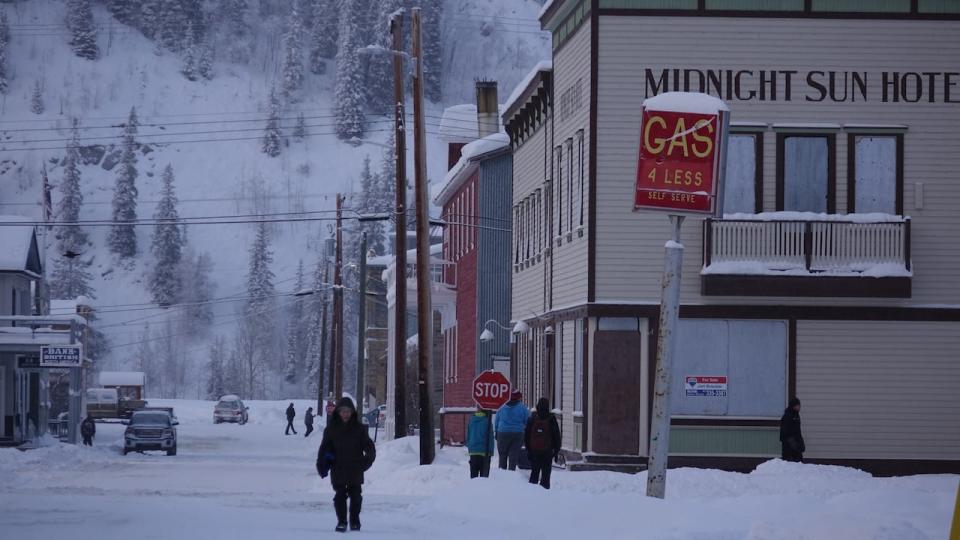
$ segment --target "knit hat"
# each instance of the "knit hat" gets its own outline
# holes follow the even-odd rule
[[[798,398],[794,397],[790,399],[788,406],[791,408],[801,404],[800,400]]]
[[[523,397],[522,392],[518,389],[514,389],[511,395],[511,400],[514,401],[521,401]]]

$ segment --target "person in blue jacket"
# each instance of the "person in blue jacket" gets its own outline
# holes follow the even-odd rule
[[[523,396],[520,390],[516,389],[512,392],[510,401],[498,410],[496,417],[496,424],[495,431],[500,469],[516,470],[524,440],[524,434],[527,422],[530,415],[529,410],[522,400]]]
[[[468,424],[466,442],[469,455],[470,473],[470,478],[489,477],[490,464],[494,446],[494,440],[491,417],[491,411],[481,409],[473,414]]]

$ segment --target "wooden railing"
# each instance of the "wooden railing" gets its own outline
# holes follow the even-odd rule
[[[911,266],[910,218],[892,218],[887,221],[867,221],[859,219],[819,221],[743,219],[727,220],[706,219],[704,227],[704,270],[710,274],[712,265],[716,273],[746,274],[779,272],[788,273],[861,273],[880,268],[881,272],[910,274]]]

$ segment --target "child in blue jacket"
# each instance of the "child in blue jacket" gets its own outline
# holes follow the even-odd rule
[[[491,419],[491,412],[486,410],[479,410],[472,415],[467,427],[467,447],[470,458],[470,478],[489,476],[490,464],[494,446],[494,438]]]

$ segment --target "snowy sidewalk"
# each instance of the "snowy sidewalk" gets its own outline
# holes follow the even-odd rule
[[[364,486],[363,534],[386,538],[453,538],[467,540],[540,537],[555,540],[594,537],[607,539],[734,540],[840,539],[849,540],[938,540],[946,538],[959,477],[946,475],[878,479],[853,469],[770,461],[749,475],[711,470],[679,469],[668,473],[667,501],[645,498],[645,475],[556,471],[551,492],[526,483],[523,474],[494,470],[490,479],[470,481],[463,449],[443,448],[434,466],[418,467],[416,439],[378,444],[378,458]],[[313,464],[320,434],[283,436],[285,402],[250,402],[251,422],[245,426],[212,424],[212,402],[171,400],[180,420],[178,457],[158,453],[119,455],[122,426],[99,424],[95,448],[59,445],[26,452],[0,449],[0,538],[35,539],[66,538],[89,539],[296,539],[335,538],[330,484],[316,475]],[[299,416],[307,402],[297,402]]]

